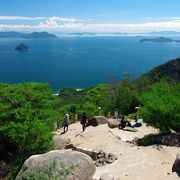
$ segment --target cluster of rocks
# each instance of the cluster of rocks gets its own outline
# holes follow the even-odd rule
[[[8,165],[2,160],[1,162],[0,160],[0,179],[6,176],[10,169],[10,166]]]
[[[180,147],[180,132],[179,134],[177,133],[171,133],[173,134],[162,135],[156,136],[154,140],[154,143],[157,144],[171,146]]]
[[[104,152],[101,150],[97,153],[97,155],[95,165],[98,167],[104,166],[104,165],[113,163],[114,162],[118,159],[117,156],[110,153],[109,154]]]

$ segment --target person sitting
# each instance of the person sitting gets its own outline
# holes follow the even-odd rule
[[[143,120],[144,119],[141,118],[137,119],[136,123],[132,126],[134,127],[141,127],[142,126],[142,122]]]
[[[128,127],[133,127],[129,121],[127,121],[126,124]]]
[[[123,116],[119,125],[119,129],[124,129],[126,126],[126,122],[124,118],[124,116]]]

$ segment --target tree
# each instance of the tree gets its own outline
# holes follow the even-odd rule
[[[26,156],[36,153],[40,153],[50,148],[49,144],[52,140],[53,120],[53,109],[54,105],[52,97],[52,92],[48,84],[31,83],[15,84],[15,85],[0,83],[0,136],[2,137],[0,140],[2,141],[0,150],[4,150],[5,153],[13,149],[13,153],[20,154]]]
[[[139,99],[142,105],[141,111],[144,121],[152,125],[157,128],[158,128],[163,132],[169,132],[171,128],[177,131],[180,131],[180,83],[176,83],[176,84],[171,83],[166,80],[162,80],[159,82],[154,84],[148,92],[145,92],[140,95]]]
[[[107,94],[106,94],[108,105],[108,109],[112,111],[117,110],[122,114],[127,115],[135,111],[135,108],[138,104],[138,99],[137,97],[138,93],[134,87],[133,85],[133,81],[130,80],[130,79],[126,79],[122,81],[118,81],[112,84],[111,85],[109,90]]]

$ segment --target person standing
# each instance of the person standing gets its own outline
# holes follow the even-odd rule
[[[68,130],[69,122],[69,116],[70,115],[66,114],[63,120],[63,124],[64,132],[65,134]]]
[[[81,119],[82,129],[84,133],[85,130],[87,121],[87,117],[85,112],[84,112]]]

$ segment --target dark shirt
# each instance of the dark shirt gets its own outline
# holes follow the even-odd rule
[[[83,124],[86,124],[87,119],[84,115],[81,120],[82,125]]]

